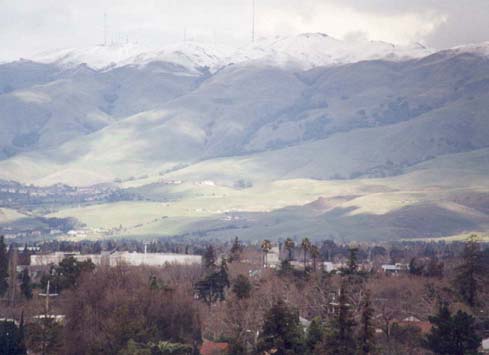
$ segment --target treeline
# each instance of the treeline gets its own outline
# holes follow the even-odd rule
[[[73,241],[65,240],[59,240],[31,241],[27,243],[11,243],[11,247],[23,248],[24,246],[39,247],[41,253],[60,252],[79,252],[83,254],[95,254],[105,251],[121,251],[142,252],[146,249],[149,253],[177,253],[202,255],[209,245],[213,245],[220,253],[232,247],[234,241],[206,240],[195,238],[174,237],[169,239],[165,237],[147,242],[133,239],[114,239]],[[426,241],[421,240],[417,241],[407,241],[376,243],[360,243],[357,248],[357,258],[361,262],[381,257],[386,261],[393,263],[405,261],[409,262],[413,258],[433,258],[444,259],[461,255],[464,248],[465,242]],[[296,238],[278,239],[275,244],[282,251],[293,255],[302,254],[304,240],[313,247],[313,255],[315,248],[321,260],[330,261],[340,258],[347,258],[350,251],[350,244],[338,243],[332,240],[326,240],[316,243],[312,243],[306,238],[302,239]],[[243,246],[263,249],[263,241],[239,241]],[[481,243],[485,249],[486,244]],[[267,241],[271,245],[271,241]]]

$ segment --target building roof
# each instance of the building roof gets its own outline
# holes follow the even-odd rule
[[[409,326],[419,328],[422,334],[426,334],[430,332],[432,328],[432,324],[430,322],[424,321],[401,321],[397,323],[399,324],[398,325],[402,327],[403,326]]]
[[[229,350],[229,344],[224,342],[214,342],[206,340],[205,339],[200,349],[200,354],[203,355],[223,355],[228,354]]]

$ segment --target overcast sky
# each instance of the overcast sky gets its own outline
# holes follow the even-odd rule
[[[239,45],[249,41],[251,36],[252,0],[0,0],[0,59],[12,59],[55,48],[91,46],[102,43],[104,36],[104,11],[108,16],[109,38],[116,41],[132,41],[151,47],[158,47],[169,43],[183,40],[185,30],[189,39]],[[458,45],[489,40],[489,0],[256,0],[256,37],[295,34],[305,32],[322,32],[338,38],[364,38],[402,44],[417,42],[436,48],[445,48]]]

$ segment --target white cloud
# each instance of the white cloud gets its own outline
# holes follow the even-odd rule
[[[294,33],[303,32],[324,32],[334,37],[343,38],[354,32],[361,32],[368,38],[372,40],[381,40],[394,43],[408,43],[420,41],[447,20],[443,14],[430,11],[419,12],[385,13],[363,12],[351,6],[347,7],[333,2],[327,3],[309,1],[307,6],[295,12],[293,4],[298,7],[298,2],[290,2],[288,6],[280,6],[276,4],[269,4],[269,8],[264,8],[263,15],[259,17],[259,24],[258,29],[265,35],[270,35],[282,32]]]

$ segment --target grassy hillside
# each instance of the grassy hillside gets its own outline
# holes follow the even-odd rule
[[[0,95],[0,99],[23,98],[26,112],[40,100],[51,115],[42,132],[54,148],[44,148],[0,162],[0,178],[10,178],[38,184],[66,183],[76,185],[86,185],[148,175],[157,176],[184,166],[191,166],[179,176],[192,176],[197,172],[225,179],[238,168],[244,177],[255,177],[259,180],[301,178],[317,179],[379,177],[401,174],[411,166],[441,155],[470,151],[487,147],[489,128],[487,117],[489,61],[475,54],[442,52],[423,59],[396,63],[380,61],[363,62],[302,72],[295,72],[284,68],[246,64],[231,65],[212,75],[195,78],[161,73],[157,65],[138,69],[125,67],[102,73],[79,67],[70,77],[40,86]],[[74,127],[65,117],[73,118],[87,129],[63,133],[52,129],[59,122],[53,110],[55,106],[65,113],[61,126]],[[223,158],[216,170],[216,158]]]
[[[483,233],[489,229],[489,183],[487,179],[488,165],[480,162],[488,157],[486,149],[474,152],[445,156],[411,167],[407,173],[400,176],[372,179],[336,180],[289,179],[272,182],[260,182],[248,188],[223,186],[209,182],[189,182],[173,185],[164,180],[144,185],[145,180],[128,182],[128,191],[142,197],[147,201],[99,204],[72,209],[64,209],[49,216],[64,217],[75,216],[94,230],[92,237],[117,236],[128,236],[146,238],[179,235],[205,236],[211,238],[229,238],[236,235],[244,239],[278,238],[308,236],[312,238],[333,238],[337,240],[398,239],[423,237],[428,238],[449,237],[471,232]]]
[[[78,206],[63,206],[48,216],[76,217],[90,228],[92,237],[117,236],[150,237],[187,234],[221,238],[236,234],[247,239],[306,235],[316,238],[328,236],[340,239],[389,239],[450,236],[472,231],[487,232],[488,224],[489,121],[487,117],[489,97],[489,60],[475,53],[441,52],[422,59],[401,62],[369,61],[305,71],[256,63],[230,65],[213,73],[174,73],[163,63],[98,71],[82,66],[60,73],[47,71],[43,76],[27,76],[12,89],[0,94],[1,137],[6,159],[0,160],[0,178],[42,185],[64,184],[84,186],[110,182],[122,190],[123,201],[108,199]]]

